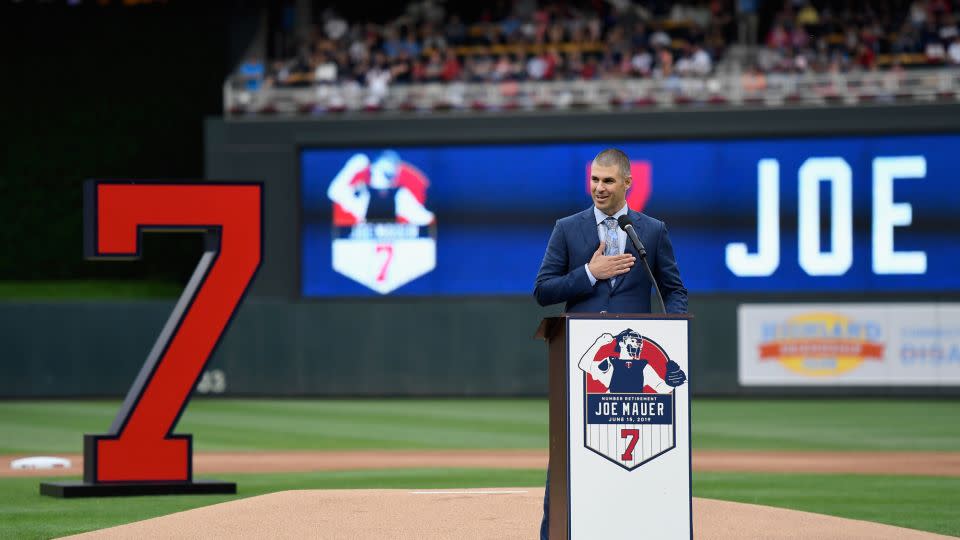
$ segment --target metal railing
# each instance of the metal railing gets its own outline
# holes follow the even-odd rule
[[[722,106],[761,106],[818,105],[950,100],[957,99],[960,88],[960,68],[922,68],[902,71],[880,71],[818,74],[767,74],[760,77],[748,74],[720,74],[707,77],[682,77],[637,79],[508,82],[395,84],[379,89],[367,87],[356,83],[324,84],[292,88],[266,86],[256,91],[245,90],[243,80],[233,76],[224,84],[224,111],[229,118],[251,115],[318,115],[362,111],[524,110],[561,109],[615,110],[626,107],[668,108],[699,105]]]

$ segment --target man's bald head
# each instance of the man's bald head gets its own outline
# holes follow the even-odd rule
[[[595,164],[605,167],[615,167],[623,179],[631,178],[630,161],[627,155],[622,151],[616,148],[609,148],[600,152],[594,159]]]

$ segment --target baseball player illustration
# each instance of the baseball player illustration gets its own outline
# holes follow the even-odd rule
[[[380,294],[388,294],[400,287],[432,271],[436,266],[436,215],[426,208],[427,193],[430,183],[426,175],[411,163],[402,161],[396,151],[384,150],[377,155],[353,154],[336,174],[326,190],[333,209],[332,267],[335,271]]]
[[[581,358],[577,366],[594,379],[588,387],[589,393],[643,393],[648,386],[656,393],[665,394],[686,381],[686,375],[677,363],[671,360],[667,361],[664,377],[643,357],[644,339],[637,331],[627,328],[615,336],[609,333],[602,334]]]
[[[360,152],[349,159],[328,187],[327,195],[334,204],[334,226],[351,226],[365,222],[409,223],[415,225],[431,225],[435,219],[434,214],[425,208],[426,190],[429,184],[425,175],[410,164],[403,162],[395,151],[386,150],[373,160]]]

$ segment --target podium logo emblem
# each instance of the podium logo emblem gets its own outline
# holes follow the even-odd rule
[[[628,327],[616,333],[601,334],[579,360],[578,366],[584,373],[585,406],[584,423],[584,441],[587,448],[626,469],[633,470],[674,448],[676,439],[674,389],[686,382],[686,374],[660,345]]]
[[[434,214],[426,207],[428,180],[424,173],[409,163],[402,161],[396,152],[388,150],[378,155],[355,154],[347,161],[328,187],[327,196],[333,202],[332,266],[335,271],[381,294],[386,294],[432,271],[436,265],[436,222]]]

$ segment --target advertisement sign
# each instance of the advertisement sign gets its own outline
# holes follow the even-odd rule
[[[959,135],[931,135],[645,142],[623,141],[345,148],[303,148],[300,154],[301,204],[301,293],[306,297],[405,295],[529,295],[555,220],[590,207],[588,168],[595,154],[608,147],[619,147],[630,156],[633,185],[627,196],[630,207],[666,222],[685,284],[691,292],[960,291],[959,254],[955,238],[960,226],[960,191],[955,186],[955,153],[960,144]]]
[[[842,386],[851,385],[902,386],[918,385],[935,386],[960,386],[960,304],[930,303],[838,304],[744,304],[738,308],[739,355],[739,382],[744,386],[785,385]]]

